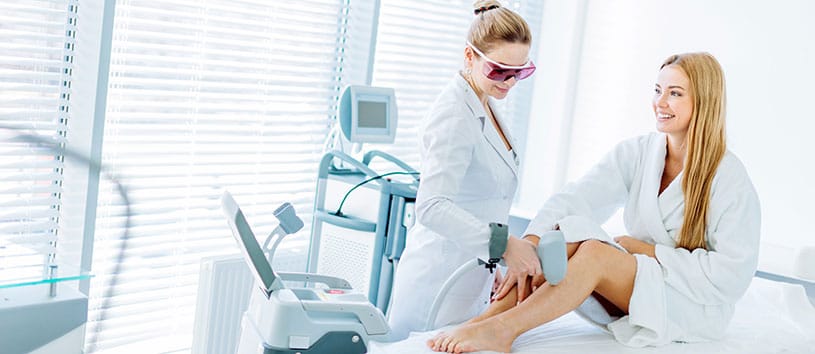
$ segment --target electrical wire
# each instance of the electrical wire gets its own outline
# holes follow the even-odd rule
[[[370,182],[387,176],[396,175],[417,175],[420,173],[415,171],[409,172],[398,171],[394,172],[391,172],[371,177],[357,184],[353,187],[345,194],[334,215],[339,216],[343,216],[341,210],[346,200],[350,193],[359,187]]]

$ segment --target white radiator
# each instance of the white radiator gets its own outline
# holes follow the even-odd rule
[[[248,305],[250,292],[253,286],[253,278],[242,256],[234,256],[210,257],[202,259],[201,264],[193,337],[192,354],[230,354],[235,353],[240,332],[241,317]]]
[[[197,298],[192,349],[191,354],[232,354],[236,351],[241,329],[241,319],[248,306],[250,291],[259,291],[254,288],[254,280],[241,254],[228,256],[208,257],[202,259]],[[302,249],[304,245],[294,243],[290,249],[280,249],[276,252],[273,266],[276,271],[304,271],[306,267],[306,256]]]

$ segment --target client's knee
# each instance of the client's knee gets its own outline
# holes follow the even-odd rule
[[[610,246],[601,241],[593,239],[591,239],[580,242],[576,252],[580,254],[587,254],[593,255],[598,254],[605,251]]]

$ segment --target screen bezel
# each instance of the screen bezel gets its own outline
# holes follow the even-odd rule
[[[273,289],[274,284],[278,278],[256,238],[242,211],[229,192],[225,191],[222,197],[222,206],[232,233],[237,242],[246,262],[264,294],[269,297]]]
[[[395,139],[396,131],[396,106],[394,90],[389,88],[351,85],[347,87],[344,93],[340,109],[340,114],[341,120],[347,119],[346,123],[342,123],[349,141],[357,143],[392,143]],[[385,104],[385,127],[359,127],[359,102],[372,102]],[[344,112],[343,105],[351,106]],[[345,116],[347,113],[350,117]]]

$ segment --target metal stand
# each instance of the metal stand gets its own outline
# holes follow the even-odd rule
[[[396,265],[404,248],[407,231],[413,224],[413,208],[418,188],[418,173],[407,164],[384,152],[372,151],[365,154],[361,162],[337,150],[325,154],[319,166],[308,266],[308,272],[332,275],[350,280],[354,288],[366,294],[371,303],[386,313],[389,302],[392,280]],[[371,161],[378,156],[401,169],[395,173],[411,175],[399,180],[381,177],[382,173],[374,171],[370,166]],[[346,169],[333,168],[335,160],[341,160]],[[337,208],[342,205],[341,213],[337,213]]]

